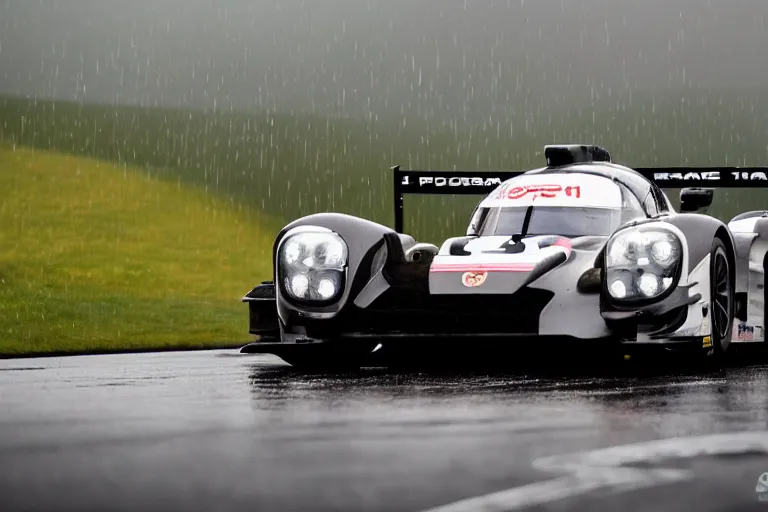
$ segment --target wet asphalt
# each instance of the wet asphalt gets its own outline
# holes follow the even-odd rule
[[[241,354],[235,351],[132,354],[0,361],[0,511],[102,510],[266,511],[271,510],[407,511],[540,510],[705,511],[768,510],[768,501],[760,502],[756,485],[761,474],[768,471],[768,366],[763,355],[753,355],[721,371],[650,364],[584,371],[571,367],[506,371],[402,371],[374,368],[334,375],[297,371],[273,356]]]

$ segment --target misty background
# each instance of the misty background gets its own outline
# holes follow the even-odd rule
[[[768,84],[768,2],[761,0],[173,0],[0,0],[0,93],[90,102],[230,110],[266,109],[359,117],[416,114],[422,118],[503,116],[524,113],[535,123],[538,104],[582,102],[625,95],[629,92],[723,88],[753,89]]]
[[[768,165],[768,2],[761,0],[141,0],[0,0],[0,97],[0,139],[24,145],[110,159],[126,165],[138,165],[160,177],[194,183],[286,220],[318,211],[331,210],[360,215],[392,225],[390,164],[414,168],[525,169],[543,165],[542,145],[567,142],[594,143],[609,149],[616,161],[630,165]],[[437,239],[463,230],[475,198],[408,198],[406,208],[416,235]],[[720,191],[711,213],[726,220],[742,210],[764,207],[763,192]]]

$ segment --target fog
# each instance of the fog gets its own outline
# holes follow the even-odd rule
[[[632,92],[689,88],[752,88],[768,85],[768,32],[765,27],[768,3],[763,0],[125,0],[0,0],[0,94],[106,103],[233,110],[264,109],[362,117],[399,116],[406,113],[425,119],[434,116],[486,116],[512,113],[524,105],[586,101]]]

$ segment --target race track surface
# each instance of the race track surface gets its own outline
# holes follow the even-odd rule
[[[373,368],[354,373],[320,374],[298,372],[274,357],[222,351],[13,360],[0,360],[0,511],[56,511],[160,510],[207,511],[247,510],[432,511],[560,510],[651,511],[768,511],[768,501],[760,502],[755,488],[761,474],[768,471],[768,366],[753,360],[721,372],[623,369],[597,372],[518,370],[507,372],[407,372]]]

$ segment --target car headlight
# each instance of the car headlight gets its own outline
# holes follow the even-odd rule
[[[279,275],[284,289],[292,298],[300,301],[326,303],[338,298],[343,289],[348,255],[348,246],[339,235],[329,231],[302,231],[285,238],[280,246],[278,257]]]
[[[606,288],[611,297],[617,300],[643,300],[656,298],[664,294],[674,284],[682,254],[682,245],[680,239],[671,231],[656,227],[645,228],[641,226],[624,230],[613,236],[609,241],[606,248]]]

